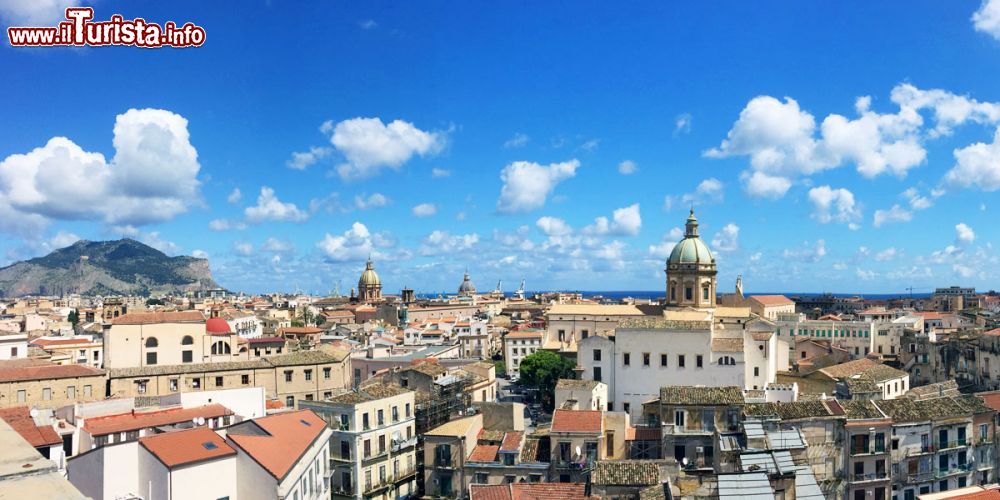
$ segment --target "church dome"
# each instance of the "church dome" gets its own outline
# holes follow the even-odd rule
[[[692,210],[686,222],[686,231],[685,238],[675,245],[667,261],[667,265],[695,264],[714,265],[715,261],[714,257],[709,249],[700,238],[697,231],[698,223]]]
[[[475,293],[476,291],[475,285],[471,282],[469,273],[467,271],[464,275],[463,281],[460,285],[459,289],[459,293]]]
[[[370,258],[367,262],[365,271],[362,274],[358,283],[359,288],[363,288],[367,286],[381,286],[380,278],[373,268],[373,263]]]
[[[231,333],[229,325],[225,320],[219,317],[209,318],[206,322],[206,329],[207,333],[212,334],[226,334]]]

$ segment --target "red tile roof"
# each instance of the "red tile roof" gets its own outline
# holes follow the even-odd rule
[[[1000,391],[991,391],[993,392],[977,393],[977,396],[979,396],[983,399],[985,404],[991,408],[1000,411]]]
[[[307,335],[312,334],[321,334],[324,330],[314,327],[285,327],[279,329],[279,334]]]
[[[498,451],[500,447],[496,445],[476,445],[468,459],[469,462],[494,462],[496,459]]]
[[[311,410],[300,410],[259,418],[239,425],[255,425],[266,433],[262,435],[247,435],[239,434],[239,427],[231,427],[227,438],[251,457],[274,477],[281,481],[299,460],[305,452],[326,429],[326,423]]]
[[[552,419],[551,432],[577,432],[600,433],[602,429],[602,412],[595,410],[572,410],[556,409]]]
[[[27,362],[23,360],[0,361],[0,382],[6,382],[30,380],[51,379],[97,376],[102,376],[105,371],[85,365],[59,365],[48,363],[40,363],[34,360]]]
[[[519,449],[522,441],[523,432],[517,431],[506,432],[499,450],[506,451],[515,451]]]
[[[559,500],[599,498],[595,496],[587,496],[585,492],[585,484],[581,483],[513,483],[505,485],[471,485],[470,492],[471,500]]]
[[[37,426],[30,414],[30,409],[25,406],[21,407],[16,407],[0,409],[0,418],[8,424],[24,438],[31,446],[36,447],[48,446],[62,444],[62,439],[51,426]]]
[[[794,305],[793,301],[783,295],[754,295],[749,298],[765,306]]]
[[[78,345],[91,344],[96,343],[92,340],[84,339],[47,339],[39,338],[30,342],[29,344],[44,348],[47,347],[53,347],[71,345]]]
[[[543,333],[539,330],[521,330],[519,331],[513,331],[507,334],[504,338],[515,339],[522,339],[541,338]]]
[[[186,422],[198,417],[209,418],[232,415],[231,411],[224,406],[216,403],[192,408],[175,408],[145,412],[135,412],[99,417],[88,418],[84,422],[83,429],[95,436],[108,434],[116,432],[123,432]]]
[[[279,343],[285,343],[286,339],[282,337],[270,336],[268,337],[261,337],[248,339],[249,343],[252,344]]]
[[[949,497],[949,500],[1000,500],[1000,489],[994,487],[984,490],[986,491],[980,491],[964,494],[960,494]]]
[[[129,313],[114,319],[112,325],[138,325],[162,323],[190,323],[205,322],[206,319],[203,313],[196,311],[179,311],[175,312],[155,312]]]
[[[226,443],[224,439],[212,430],[205,426],[186,430],[159,434],[139,439],[139,443],[162,463],[169,468],[224,457],[236,455],[236,451]]]

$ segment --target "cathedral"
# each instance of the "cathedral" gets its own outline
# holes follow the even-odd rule
[[[716,307],[716,277],[717,271],[715,259],[711,252],[698,235],[698,222],[692,209],[686,221],[685,238],[675,245],[667,261],[666,270],[666,304],[667,308],[689,307],[697,309],[707,309]]]
[[[357,301],[363,303],[382,302],[382,287],[380,279],[374,268],[371,258],[369,257],[366,264],[366,269],[361,275],[358,282],[358,290]]]

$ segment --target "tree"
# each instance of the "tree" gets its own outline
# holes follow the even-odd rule
[[[551,351],[540,350],[524,358],[519,367],[521,383],[529,387],[534,387],[538,389],[542,405],[547,409],[551,410],[554,405],[554,392],[557,381],[563,378],[572,378],[575,366],[574,362]]]
[[[68,315],[68,316],[67,320],[75,327],[79,322],[79,314],[78,310],[74,309]]]

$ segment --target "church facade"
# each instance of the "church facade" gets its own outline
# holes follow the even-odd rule
[[[609,395],[608,410],[628,412],[633,422],[641,421],[643,403],[658,397],[660,387],[677,385],[734,386],[763,392],[767,385],[775,382],[777,372],[788,368],[788,346],[772,332],[754,328],[755,318],[748,307],[727,307],[717,305],[717,270],[714,255],[698,235],[698,221],[692,210],[686,222],[685,238],[675,246],[666,262],[666,303],[660,314],[624,317],[618,322],[613,335],[593,335],[580,339],[577,349],[578,370],[580,379],[601,381],[608,385]]]

